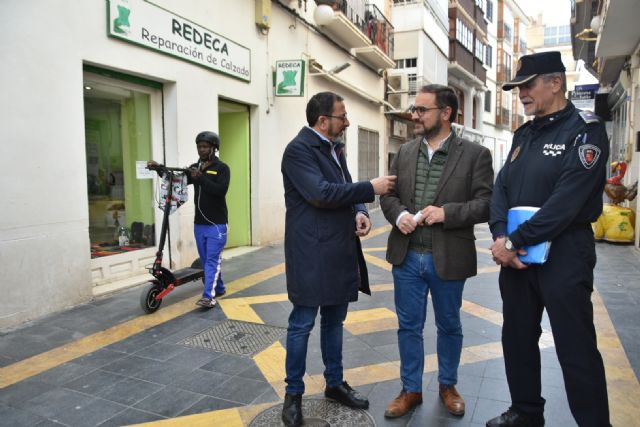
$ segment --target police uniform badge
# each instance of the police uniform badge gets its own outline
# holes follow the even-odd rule
[[[591,169],[595,165],[598,160],[600,156],[601,152],[600,148],[594,145],[590,144],[586,144],[579,146],[578,152],[579,158],[581,162],[585,169]]]
[[[520,152],[521,148],[520,146],[517,146],[514,150],[511,157],[511,162],[514,162],[518,156]]]

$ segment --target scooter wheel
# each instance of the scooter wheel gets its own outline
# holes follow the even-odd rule
[[[140,299],[140,303],[141,307],[145,313],[154,313],[160,306],[163,300],[156,300],[155,297],[161,292],[161,288],[159,285],[151,283],[144,288],[141,294]]]

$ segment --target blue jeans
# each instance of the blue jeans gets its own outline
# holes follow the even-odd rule
[[[438,380],[440,384],[456,384],[463,339],[460,311],[465,280],[453,281],[440,279],[436,273],[432,253],[420,253],[409,250],[403,263],[393,267],[395,305],[399,323],[398,338],[401,363],[401,378],[404,390],[411,392],[422,392],[422,379],[424,368],[424,345],[423,332],[426,316],[428,294],[431,292],[437,332]]]
[[[221,255],[227,240],[227,227],[225,224],[219,225],[212,225],[194,224],[194,230],[195,238],[199,255],[204,269],[204,286],[203,297],[210,299],[215,297],[216,294],[225,293],[225,288],[221,272]],[[213,289],[215,283],[215,292]]]
[[[309,335],[314,325],[317,312],[320,307],[321,323],[320,337],[322,358],[325,368],[324,375],[327,387],[334,387],[342,384],[343,378],[342,353],[343,331],[343,323],[346,317],[348,307],[348,303],[339,305],[315,307],[294,305],[289,317],[286,344],[286,394],[302,394],[305,390],[303,379],[306,369],[306,360]]]

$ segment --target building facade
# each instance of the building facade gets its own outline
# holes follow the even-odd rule
[[[5,63],[1,69],[0,90],[9,102],[2,103],[3,123],[0,132],[4,145],[0,162],[4,179],[12,184],[1,190],[8,207],[0,220],[0,257],[5,268],[0,307],[0,327],[13,325],[87,300],[97,295],[139,282],[154,258],[161,219],[158,203],[158,179],[143,168],[148,159],[183,168],[197,160],[194,137],[201,130],[217,131],[221,138],[220,158],[230,165],[232,178],[229,193],[230,229],[228,247],[257,246],[283,239],[285,206],[279,165],[284,147],[306,122],[304,112],[308,98],[319,91],[332,90],[344,96],[351,122],[346,137],[349,165],[355,179],[369,179],[386,171],[386,131],[383,70],[392,65],[393,34],[390,22],[378,8],[356,0],[329,2],[332,14],[318,14],[315,2],[274,0],[198,1],[89,0],[73,4],[73,11],[57,2],[32,3],[12,0],[4,3],[0,26],[0,53]],[[171,268],[188,266],[197,256],[193,235],[194,201],[189,201],[171,216],[170,246]]]
[[[595,113],[606,121],[611,145],[609,161],[624,161],[629,165],[622,183],[629,187],[640,179],[640,29],[637,22],[638,13],[636,2],[617,0],[572,0],[571,5],[571,28],[573,52],[574,58],[583,60],[586,66],[599,80],[600,88],[595,100]],[[640,248],[640,217],[636,214],[635,233],[635,249]],[[623,202],[637,212],[638,198],[632,201]]]
[[[527,34],[526,29],[530,22],[517,1],[513,0],[487,0],[484,8],[487,24],[487,35],[488,41],[485,65],[487,69],[486,90],[484,94],[483,111],[483,122],[484,145],[492,151],[494,160],[494,169],[497,173],[504,164],[511,146],[512,132],[524,122],[524,113],[517,96],[517,89],[507,92],[502,90],[502,84],[512,78],[518,60],[521,56],[530,52],[527,46]]]
[[[401,144],[414,137],[411,116],[406,110],[413,104],[418,90],[426,84],[447,84],[448,69],[448,35],[447,0],[393,0],[392,21],[394,28],[394,52],[395,68],[387,70],[387,100],[390,104],[389,119],[389,142],[388,146],[389,156],[387,161],[388,165]]]

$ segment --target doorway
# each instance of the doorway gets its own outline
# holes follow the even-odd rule
[[[226,199],[229,215],[229,228],[226,248],[251,245],[251,198],[250,179],[251,175],[250,160],[250,137],[249,106],[225,100],[219,100],[218,106],[219,120],[219,134],[221,142],[220,153],[220,159],[229,166],[231,174],[230,184]]]

